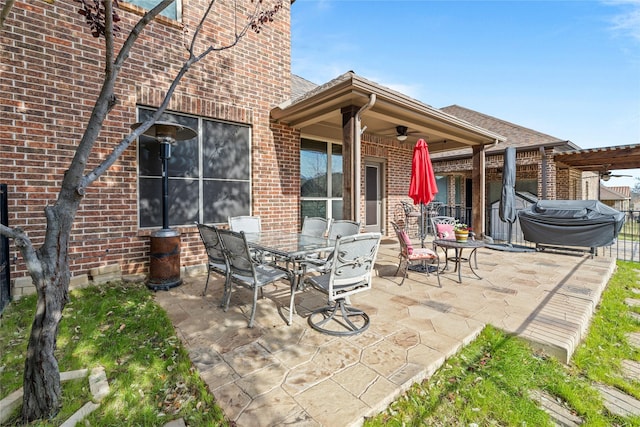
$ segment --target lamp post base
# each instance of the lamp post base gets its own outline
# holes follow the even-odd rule
[[[150,241],[150,265],[149,278],[146,284],[148,288],[155,291],[160,290],[168,290],[182,284],[182,280],[180,276],[180,235],[177,231],[170,229],[162,229],[152,233]]]

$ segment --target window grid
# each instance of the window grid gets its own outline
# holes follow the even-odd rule
[[[197,153],[195,169],[189,169],[188,156],[182,162],[177,169],[171,165],[177,147],[172,147],[172,157],[169,161],[169,221],[171,226],[191,225],[195,221],[206,223],[225,223],[228,216],[250,215],[251,199],[251,128],[246,125],[219,121],[208,118],[172,112],[166,112],[159,120],[170,121],[193,127],[197,131],[196,144]],[[154,228],[161,225],[161,190],[162,175],[161,168],[162,160],[157,156],[142,153],[149,144],[149,138],[145,144],[138,140],[138,228]],[[225,170],[225,165],[208,165],[205,156],[205,152],[215,152],[219,148],[228,150],[237,144],[236,140],[232,140],[227,134],[235,134],[242,142],[246,142],[245,147],[232,152],[235,156],[231,167],[226,165],[227,170],[237,166],[236,157],[245,167],[235,167],[234,175],[241,174],[242,178],[225,176],[205,176],[205,169]],[[217,187],[226,187],[236,191],[222,192],[220,199],[208,198],[206,188],[210,191]],[[142,121],[154,113],[150,108],[138,107],[138,120]],[[189,199],[181,190],[197,184],[196,200]],[[194,122],[198,125],[191,125],[184,122]],[[224,137],[217,135],[216,130]]]

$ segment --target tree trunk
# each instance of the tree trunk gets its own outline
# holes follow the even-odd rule
[[[68,300],[68,274],[62,274],[50,276],[37,286],[38,294],[37,308],[33,323],[27,351],[23,388],[24,392],[23,399],[22,415],[23,421],[28,422],[38,419],[47,419],[55,416],[60,410],[62,402],[60,377],[58,363],[55,357],[56,341],[59,323],[62,316],[62,311]]]

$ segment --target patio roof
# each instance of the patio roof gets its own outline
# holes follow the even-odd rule
[[[362,116],[362,124],[367,134],[392,138],[396,136],[396,126],[407,126],[409,134],[405,144],[413,146],[418,138],[425,138],[432,148],[434,143],[447,140],[447,144],[439,144],[438,147],[446,147],[447,151],[471,146],[486,145],[506,141],[505,137],[465,121],[384,86],[377,84],[350,71],[325,84],[318,86],[296,98],[282,103],[271,111],[272,118],[306,134],[336,140],[342,140],[343,132],[343,116],[340,109],[354,106],[359,108],[366,105],[371,99],[371,95],[375,95],[376,101]]]
[[[630,169],[638,168],[640,164],[640,145],[634,144],[590,149],[586,149],[556,154],[554,158],[556,162],[585,171],[589,171],[604,172],[609,170]]]

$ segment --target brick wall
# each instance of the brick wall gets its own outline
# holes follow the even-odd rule
[[[43,207],[55,202],[63,173],[67,169],[101,85],[104,66],[103,40],[91,37],[73,2],[16,2],[6,22],[1,41],[0,88],[0,182],[9,184],[9,225],[24,228],[36,246],[42,243],[45,226]],[[233,49],[209,56],[191,70],[179,87],[169,109],[180,112],[247,124],[252,126],[253,209],[266,223],[293,222],[297,217],[298,201],[290,199],[297,194],[298,184],[288,171],[297,178],[298,134],[269,126],[269,111],[290,96],[290,5],[286,2],[276,19],[258,34],[251,32]],[[137,229],[136,146],[132,144],[109,171],[89,189],[77,215],[70,244],[70,262],[73,275],[88,274],[91,268],[118,263],[125,274],[147,273],[150,232]],[[136,104],[158,106],[165,90],[186,57],[185,43],[195,27],[206,1],[184,0],[183,5],[184,25],[162,18],[149,25],[140,38],[140,47],[134,49],[119,78],[116,90],[117,103],[106,121],[87,170],[96,166],[127,133],[130,125],[136,121]],[[214,45],[229,42],[233,31],[233,2],[215,2],[213,13],[203,32]],[[193,226],[179,229],[183,235],[181,263],[186,267],[203,263],[205,259],[197,231]],[[118,48],[139,16],[137,8],[124,4],[120,12],[122,33],[115,42]],[[24,277],[27,271],[20,255],[12,248],[12,278]],[[247,11],[238,11],[239,23]]]
[[[394,231],[389,221],[397,221],[403,215],[400,209],[400,201],[413,203],[408,194],[411,175],[411,167],[413,151],[413,145],[400,142],[395,138],[378,137],[365,133],[362,138],[362,155],[371,158],[379,159],[385,162],[384,188],[383,192],[386,197],[384,227],[387,235],[393,235]],[[361,187],[361,211],[364,216],[364,187]]]

